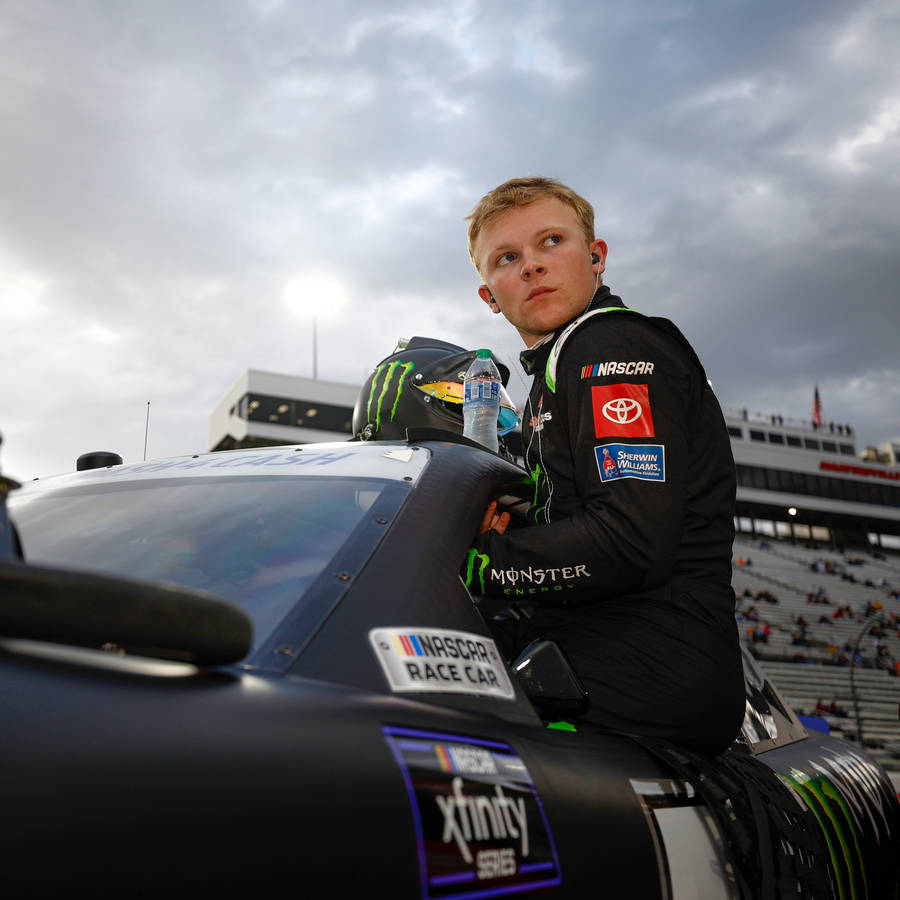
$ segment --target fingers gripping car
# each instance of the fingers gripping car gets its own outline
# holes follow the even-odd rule
[[[486,610],[461,581],[458,570],[486,501],[515,489],[525,473],[500,457],[448,438],[267,448],[107,467],[33,482],[10,494],[10,512],[25,554],[0,565],[4,740],[0,754],[0,789],[3,800],[0,881],[6,889],[40,896],[83,885],[95,894],[163,895],[189,888],[222,895],[289,891],[336,897],[468,898],[524,895],[569,897],[726,898],[751,896],[886,897],[894,886],[898,828],[897,799],[884,773],[858,748],[805,730],[775,690],[747,661],[747,712],[742,737],[725,759],[709,760],[578,726],[579,682],[550,644],[508,664],[498,649],[488,622],[504,610]]]

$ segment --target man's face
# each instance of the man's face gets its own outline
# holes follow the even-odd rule
[[[603,272],[607,245],[600,239],[588,245],[573,209],[557,198],[544,198],[508,211],[484,228],[475,242],[474,254],[485,282],[478,290],[481,298],[514,325],[528,347],[584,311],[592,296],[598,272]],[[600,263],[591,263],[591,253],[600,255]]]

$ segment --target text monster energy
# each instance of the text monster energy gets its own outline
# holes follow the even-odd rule
[[[401,363],[397,361],[380,365],[376,370],[373,377],[366,409],[367,421],[373,422],[373,404],[374,406],[374,421],[377,432],[380,427],[382,412],[395,375],[397,376],[394,399],[390,411],[390,421],[394,419],[399,401],[402,394],[405,379],[414,366],[414,362]],[[379,379],[381,384],[379,389]]]

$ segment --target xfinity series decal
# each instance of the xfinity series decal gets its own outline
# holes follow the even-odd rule
[[[598,446],[594,448],[601,481],[606,482],[627,478],[659,482],[665,482],[665,454],[663,445],[642,445],[613,443]]]
[[[386,726],[382,731],[404,777],[416,827],[422,896],[425,900],[483,898],[525,892],[560,885],[561,877],[554,842],[538,795],[525,765],[508,744],[440,733]]]
[[[591,396],[596,439],[613,436],[634,438],[651,437],[655,436],[647,384],[616,384],[614,385],[595,385],[591,387]]]
[[[369,631],[369,640],[393,692],[436,692],[478,694],[513,701],[515,693],[502,660],[493,640],[478,634],[442,629],[413,628],[376,628]]]

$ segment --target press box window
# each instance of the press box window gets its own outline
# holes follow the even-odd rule
[[[802,442],[800,438],[796,436],[790,435],[786,435],[786,441],[788,446],[799,448],[802,447]]]
[[[835,442],[822,440],[822,450],[826,452],[837,453],[837,446]]]
[[[296,400],[256,394],[250,394],[241,399],[240,406],[242,416],[252,421],[260,421],[289,426],[298,426],[327,431],[350,433],[352,429],[352,408],[301,400]]]
[[[784,445],[784,436],[779,433],[769,433],[769,442],[773,444]]]
[[[764,432],[754,430],[750,430],[750,437],[752,441],[766,442],[766,436]]]
[[[727,426],[728,435],[735,438],[742,439],[743,437],[743,433],[741,428],[736,426]]]
[[[817,451],[820,450],[820,442],[816,439],[808,438],[804,438],[803,444],[806,449],[813,450]]]

